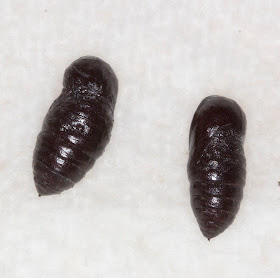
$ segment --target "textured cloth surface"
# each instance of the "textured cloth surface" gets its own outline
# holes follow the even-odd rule
[[[2,0],[0,26],[0,131],[0,224],[0,277],[85,278],[150,278],[220,277],[224,278],[279,277],[280,223],[280,188],[277,184],[280,179],[280,126],[279,122],[280,86],[280,1],[203,0],[175,1],[144,0],[140,1],[123,0],[109,1],[96,0],[72,1]],[[76,187],[58,196],[38,197],[32,177],[32,155],[37,136],[48,108],[61,91],[64,70],[73,61],[83,55],[96,55],[111,65],[119,80],[119,93],[115,113],[115,122],[110,143],[96,165]],[[241,208],[234,223],[222,234],[209,242],[202,236],[190,206],[189,185],[186,171],[188,156],[188,134],[192,117],[201,99],[212,94],[219,94],[234,99],[245,111],[248,123],[245,144],[247,163],[247,179]]]

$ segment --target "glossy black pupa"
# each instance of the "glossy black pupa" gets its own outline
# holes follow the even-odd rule
[[[246,119],[245,114],[238,104],[234,100],[219,96],[209,96],[203,100],[197,109],[193,118],[190,130],[189,144],[190,152],[188,164],[188,174],[190,183],[191,205],[201,231],[206,238],[210,239],[225,231],[231,224],[234,220],[239,209],[243,194],[246,176],[246,162],[243,147],[246,129]]]
[[[118,81],[114,72],[110,66],[99,58],[91,56],[86,56],[80,58],[72,63],[66,70],[64,74],[63,84],[63,88],[61,93],[51,106],[44,120],[42,129],[38,136],[33,156],[33,170],[35,183],[39,196],[44,195],[58,194],[72,187],[84,177],[87,172],[92,168],[97,158],[101,156],[105,148],[109,141],[111,132],[113,125],[114,111],[118,90]]]

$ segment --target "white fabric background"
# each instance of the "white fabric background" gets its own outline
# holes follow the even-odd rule
[[[82,278],[86,277],[103,278],[150,278],[220,277],[224,278],[279,277],[280,231],[280,188],[276,185],[280,178],[280,123],[280,2],[267,0],[215,0],[170,0],[74,1],[2,0],[0,4],[0,131],[0,277]],[[84,55],[96,55],[111,65],[119,79],[119,93],[115,116],[115,123],[110,144],[91,172],[74,188],[58,196],[38,198],[32,175],[32,152],[44,117],[53,100],[60,94],[64,70],[74,60]],[[247,182],[240,211],[233,226],[209,243],[201,234],[190,206],[189,187],[186,170],[188,155],[188,135],[190,123],[195,110],[202,99],[210,94],[219,94],[235,99],[246,112],[248,124],[245,150],[247,158]]]

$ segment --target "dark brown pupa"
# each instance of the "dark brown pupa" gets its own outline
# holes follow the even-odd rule
[[[219,96],[209,96],[203,100],[197,109],[191,124],[189,141],[190,153],[188,164],[188,174],[190,183],[191,203],[194,213],[202,233],[206,238],[210,239],[225,231],[234,220],[239,209],[240,203],[242,199],[246,176],[246,163],[243,146],[246,128],[246,118],[244,112],[236,102],[230,99]]]
[[[72,187],[83,178],[88,170],[92,168],[97,158],[101,156],[109,140],[113,124],[114,107],[116,102],[118,87],[118,81],[111,67],[106,63],[100,59],[92,56],[85,56],[73,62],[66,70],[64,74],[63,88],[61,93],[51,106],[44,120],[42,129],[38,136],[33,157],[33,164],[34,180],[39,196],[44,195],[58,194],[67,189]]]

